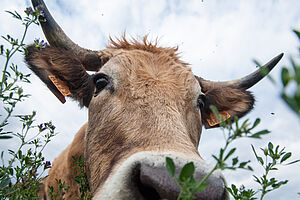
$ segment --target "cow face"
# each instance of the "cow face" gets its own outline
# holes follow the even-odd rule
[[[212,168],[204,162],[198,152],[198,146],[203,125],[208,128],[216,127],[219,123],[212,123],[212,113],[208,106],[213,105],[227,118],[232,119],[236,116],[241,117],[252,109],[254,101],[253,96],[246,90],[266,75],[259,70],[241,79],[227,82],[212,82],[195,76],[187,64],[180,60],[176,53],[176,48],[162,48],[148,42],[146,38],[141,42],[135,40],[127,41],[124,37],[116,42],[111,39],[111,45],[104,50],[98,52],[82,49],[74,45],[62,31],[54,32],[44,32],[51,46],[41,51],[33,46],[27,48],[26,60],[29,66],[59,99],[64,102],[63,92],[51,81],[49,76],[53,76],[62,82],[70,91],[72,98],[78,101],[80,105],[88,107],[89,113],[88,125],[85,134],[85,142],[84,155],[86,162],[86,170],[89,182],[94,199],[176,199],[179,193],[176,183],[169,177],[165,168],[165,156],[173,158],[177,167],[181,168],[188,162],[193,161],[196,167],[195,179],[200,180],[209,173]],[[209,186],[203,192],[196,195],[198,199],[227,199],[224,179],[220,172],[216,171],[208,179]],[[44,30],[52,26],[58,26],[52,19],[42,23]],[[266,66],[268,70],[272,69],[282,56],[282,54]],[[42,3],[46,18],[51,17],[43,2],[33,0],[33,4]],[[93,75],[87,74],[87,70],[95,71]],[[61,42],[57,42],[57,37],[62,38]]]

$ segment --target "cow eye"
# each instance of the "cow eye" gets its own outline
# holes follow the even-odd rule
[[[204,94],[200,94],[197,101],[198,106],[201,110],[205,105],[206,97]]]
[[[95,76],[94,81],[94,85],[95,83],[96,90],[95,94],[97,94],[103,90],[109,83],[109,80],[107,76],[102,74],[97,75],[99,76]]]

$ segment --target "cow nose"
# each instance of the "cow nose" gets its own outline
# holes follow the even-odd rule
[[[137,184],[139,191],[143,197],[147,200],[157,200],[161,199],[176,200],[180,192],[180,190],[175,181],[173,180],[164,167],[154,167],[146,165],[141,164],[138,177]],[[225,184],[223,178],[214,176],[210,176],[206,181],[209,185],[203,192],[194,194],[196,200],[224,200],[228,199],[226,190],[225,189]],[[194,175],[195,179],[199,181],[206,175],[200,171],[196,171]],[[174,176],[178,178],[178,173]]]

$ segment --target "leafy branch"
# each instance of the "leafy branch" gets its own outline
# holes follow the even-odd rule
[[[252,167],[249,166],[250,160],[240,162],[238,157],[231,158],[236,151],[236,148],[229,148],[230,144],[234,141],[240,138],[246,137],[251,138],[261,138],[261,136],[270,133],[268,130],[263,130],[256,132],[252,133],[257,126],[260,122],[260,120],[258,117],[252,125],[247,119],[240,126],[238,118],[235,118],[233,124],[228,120],[224,120],[215,107],[211,105],[211,109],[217,117],[218,121],[222,121],[220,125],[224,133],[225,139],[225,145],[220,150],[218,156],[214,155],[213,154],[213,158],[217,161],[215,165],[209,173],[199,182],[196,181],[193,176],[195,169],[193,162],[188,163],[185,165],[183,167],[178,178],[175,178],[175,165],[172,159],[168,157],[166,159],[166,168],[169,173],[180,189],[180,193],[178,199],[190,200],[195,198],[194,194],[198,192],[203,192],[208,185],[209,184],[205,182],[211,174],[215,171],[219,169],[223,170],[228,169],[233,170],[240,169],[244,169],[248,170],[253,171]],[[227,163],[230,157],[232,160],[231,164]]]

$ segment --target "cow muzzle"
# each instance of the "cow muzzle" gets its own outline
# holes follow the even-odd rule
[[[180,156],[173,154],[167,154],[148,152],[140,152],[131,156],[119,165],[113,172],[101,187],[97,191],[94,196],[93,200],[104,199],[110,199],[121,200],[125,199],[138,200],[157,200],[161,199],[176,200],[180,192],[178,185],[176,183],[168,173],[165,166],[165,158],[169,157],[173,159],[176,167],[176,171],[175,178],[179,176],[180,171],[185,164],[189,162],[194,162],[195,168],[195,172],[194,177],[197,181],[201,181],[203,177],[211,171],[212,167],[207,164],[202,160],[200,158],[196,160],[188,158],[184,156]],[[209,177],[206,181],[209,185],[203,192],[194,194],[196,200],[225,200],[229,199],[225,187],[225,181],[223,175],[217,170],[209,176]]]

